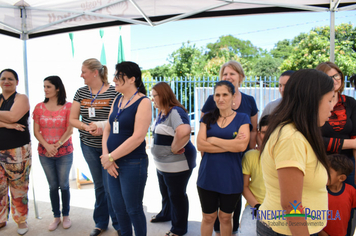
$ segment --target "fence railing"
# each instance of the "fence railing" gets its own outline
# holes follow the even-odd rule
[[[162,81],[167,82],[171,87],[177,98],[187,110],[189,115],[190,121],[195,134],[197,134],[199,127],[199,122],[201,118],[201,109],[209,95],[213,94],[213,87],[218,80],[218,77],[198,78],[180,78],[169,78],[143,79],[145,85],[148,92],[149,93],[155,84]],[[274,77],[265,78],[255,77],[249,77],[244,80],[239,89],[243,93],[253,96],[255,98],[257,106],[259,110],[259,116],[261,115],[264,108],[268,103],[280,97],[280,94],[278,88],[278,78]],[[352,86],[347,77],[345,77],[345,87],[343,94],[350,96],[355,98],[356,91]],[[151,132],[148,132],[149,142],[148,146],[151,146]],[[152,122],[157,115],[157,111],[152,113]]]

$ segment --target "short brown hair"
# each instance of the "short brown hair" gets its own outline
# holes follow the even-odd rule
[[[328,155],[329,165],[332,169],[333,169],[339,174],[344,174],[347,176],[351,174],[354,168],[354,165],[350,158],[347,157],[347,156],[340,154],[331,154],[333,155]]]
[[[322,71],[322,72],[326,73],[332,69],[334,69],[340,73],[341,77],[341,85],[337,92],[342,93],[344,89],[345,83],[344,75],[343,74],[339,67],[335,64],[332,62],[328,61],[326,62],[320,63],[316,68],[316,70]]]
[[[172,107],[177,106],[181,107],[182,108],[187,112],[187,111],[184,107],[177,99],[170,86],[165,82],[160,82],[158,83],[152,87],[157,93],[159,97],[159,103],[161,107],[160,110],[164,110],[167,114],[171,109]]]

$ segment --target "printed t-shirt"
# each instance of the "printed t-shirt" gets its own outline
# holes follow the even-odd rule
[[[269,138],[261,155],[261,162],[264,181],[266,189],[266,193],[264,201],[259,209],[266,214],[269,212],[283,211],[281,204],[281,197],[277,170],[281,168],[294,167],[302,171],[304,175],[301,206],[316,211],[323,211],[328,210],[328,199],[326,187],[328,177],[327,172],[323,165],[319,162],[312,148],[306,139],[296,128],[294,124],[287,124],[282,129],[279,125]],[[287,224],[287,220],[278,219],[261,219],[266,223],[276,232],[281,234],[292,235]],[[317,220],[313,220],[308,216],[307,221],[310,235],[321,231],[326,225],[327,217]],[[288,211],[286,214],[290,214]]]
[[[98,95],[92,104],[95,109],[95,117],[89,117],[89,113],[87,109],[91,107],[91,102],[93,99],[90,94],[89,86],[85,86],[78,89],[74,97],[74,101],[79,102],[80,104],[80,114],[82,118],[82,122],[86,124],[93,122],[99,121],[103,121],[107,120],[109,115],[112,103],[114,99],[118,94],[115,90],[114,86],[110,86],[106,91]],[[102,148],[102,136],[93,136],[88,132],[84,130],[79,130],[80,134],[80,139],[85,145],[96,148]],[[91,95],[95,96],[94,94]]]

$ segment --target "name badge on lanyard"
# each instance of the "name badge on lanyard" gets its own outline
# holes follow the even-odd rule
[[[121,113],[131,101],[133,98],[138,92],[138,90],[137,90],[128,101],[125,106],[121,109],[122,102],[123,100],[123,95],[122,97],[119,104],[118,112],[113,123],[113,134],[118,134],[119,132],[119,124],[118,119]]]
[[[98,92],[92,100],[91,103],[91,107],[88,108],[89,117],[91,118],[95,117],[95,109],[96,108],[92,107],[93,103],[99,94],[102,89],[104,85],[104,84],[103,82],[102,86]],[[90,89],[90,96],[93,97],[91,87]]]
[[[89,117],[95,117],[95,108],[93,107],[89,107],[88,109]]]
[[[119,132],[119,122],[118,121],[114,121],[113,124],[113,132],[114,134],[118,134]]]

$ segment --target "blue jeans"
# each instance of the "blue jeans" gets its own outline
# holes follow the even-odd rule
[[[147,177],[148,158],[134,159],[126,159],[124,158],[117,161],[119,175],[116,179],[108,174],[108,180],[109,192],[112,199],[116,199],[112,203],[115,212],[120,225],[121,233],[122,236],[132,236],[132,225],[136,236],[147,236],[147,225],[142,203]]]
[[[39,158],[47,179],[49,185],[50,195],[51,204],[54,217],[61,217],[59,193],[58,191],[60,188],[62,200],[62,216],[69,216],[70,204],[70,196],[69,175],[73,160],[73,153],[72,153],[59,157],[60,158],[54,157],[48,157],[39,155]]]
[[[172,173],[162,172],[157,169],[157,173],[159,184],[160,190],[162,197],[162,208],[161,213],[157,214],[156,218],[171,220],[172,222],[171,232],[178,235],[183,235],[187,233],[188,226],[188,222],[189,204],[188,197],[186,193],[186,188],[192,172],[192,170],[182,171],[184,172]]]
[[[81,146],[83,155],[88,165],[93,179],[95,192],[95,200],[96,198],[94,209],[93,218],[95,223],[95,227],[106,230],[108,226],[109,222],[109,214],[111,217],[113,226],[116,231],[120,229],[116,216],[113,210],[111,201],[110,197],[108,193],[107,184],[107,171],[103,168],[101,164],[100,157],[102,154],[102,149],[98,148],[90,147],[81,142]]]

